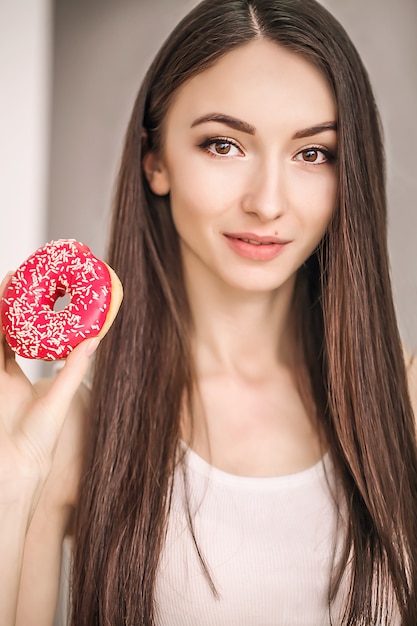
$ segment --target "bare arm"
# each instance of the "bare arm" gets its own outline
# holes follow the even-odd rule
[[[89,407],[89,391],[82,386],[73,401],[64,423],[55,454],[52,468],[35,511],[26,537],[17,613],[16,626],[46,626],[53,624],[57,601],[61,569],[61,556],[64,537],[70,533],[73,513],[76,502],[82,465],[83,449],[85,438],[85,427],[88,423]],[[46,389],[50,386],[51,381],[44,381],[41,386]]]
[[[90,355],[97,342],[91,340],[84,342],[72,352],[65,366],[48,389],[41,392],[33,387],[15,362],[14,356],[0,334],[0,563],[0,625],[5,626],[15,626],[17,602],[21,576],[25,542],[29,527],[37,507],[40,503],[44,488],[50,474],[58,439],[72,400],[87,370]],[[0,289],[1,295],[5,280]]]

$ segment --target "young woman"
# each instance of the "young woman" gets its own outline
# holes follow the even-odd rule
[[[16,624],[52,624],[57,600],[62,540],[72,534],[71,624],[252,625],[417,624],[417,454],[414,419],[407,386],[407,371],[395,319],[388,268],[383,153],[378,115],[365,69],[342,27],[315,0],[207,0],[196,7],[173,32],[154,61],[142,85],[127,133],[115,205],[109,260],[124,284],[125,300],[117,320],[97,355],[91,399],[80,391],[69,410],[58,441],[51,470],[39,499],[32,477],[25,507],[14,515],[25,522],[35,509],[26,537]],[[38,386],[35,409],[19,406],[15,391],[23,385],[30,405],[33,392],[16,372],[10,353],[4,353],[4,375],[10,376],[16,389],[5,388],[15,423],[25,408],[23,431],[45,471],[60,423],[95,345],[90,343],[75,350],[57,381]],[[22,522],[8,553],[21,554],[25,533]],[[16,590],[20,572],[15,570],[12,587]]]

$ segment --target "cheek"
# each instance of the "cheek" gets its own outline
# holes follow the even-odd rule
[[[190,176],[186,185],[178,185],[174,183],[171,187],[170,200],[172,218],[177,231],[180,237],[186,240],[194,240],[199,239],[204,232],[215,222],[218,211],[218,204],[215,193],[211,193],[209,188],[202,188],[202,186],[197,178]]]
[[[298,186],[297,199],[297,205],[299,208],[299,216],[302,221],[319,235],[324,233],[330,221],[336,206],[337,198],[337,187],[336,170],[331,170],[324,176],[312,176],[310,180]]]
[[[170,198],[172,214],[174,221],[184,219],[196,222],[220,216],[229,208],[236,205],[236,197],[239,190],[239,184],[230,171],[226,173],[226,168],[208,167],[199,166],[198,160],[188,167],[173,170],[170,178],[171,182]]]

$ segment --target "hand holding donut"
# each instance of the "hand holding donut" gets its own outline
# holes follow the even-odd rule
[[[67,261],[64,275],[56,275],[50,280],[47,295],[41,293],[43,281],[39,264],[26,262],[14,276],[7,275],[0,286],[2,325],[13,348],[9,346],[0,326],[0,553],[2,557],[0,576],[0,622],[6,626],[14,625],[26,532],[51,468],[55,450],[64,421],[72,400],[87,371],[89,359],[116,315],[121,299],[120,287],[111,270],[104,265],[103,274],[106,278],[105,300],[91,296],[90,315],[94,328],[80,329],[82,318],[76,310],[82,300],[81,286],[78,290],[78,297],[73,295],[77,273],[69,258],[71,250],[75,254],[79,248],[77,243],[66,241],[60,249]],[[15,352],[34,358],[62,358],[68,354],[66,363],[46,392],[41,395],[26,377],[15,360]],[[63,315],[64,323],[47,328],[42,325],[47,317],[38,310],[43,300],[44,314],[60,315],[53,310],[53,300],[63,294],[64,289],[71,294],[73,309]],[[94,267],[95,263],[89,262],[92,269],[86,289],[87,293],[96,293],[99,284],[93,280],[98,273]],[[44,352],[48,337],[55,338],[54,351]],[[54,253],[56,262],[58,242],[48,246]],[[12,310],[13,325],[8,326],[8,310]],[[55,266],[49,266],[49,276],[58,271]],[[68,317],[77,324],[76,333],[68,321]],[[53,328],[59,328],[59,343],[53,333]],[[105,315],[100,315],[97,322],[97,309],[104,309]],[[19,319],[15,312],[20,309],[25,315]],[[79,271],[77,276],[86,277],[86,272]],[[42,251],[42,260],[46,255],[45,247]],[[81,262],[77,256],[74,267]],[[89,308],[84,299],[84,311]],[[29,265],[32,271],[24,272]],[[56,294],[51,288],[56,284]],[[28,341],[35,336],[36,342]],[[82,251],[88,256],[84,246]],[[33,348],[39,346],[38,352]]]
[[[99,339],[91,339],[80,344],[71,354],[47,394],[40,396],[16,363],[14,355],[0,331],[0,550],[2,565],[0,569],[0,623],[5,626],[13,626],[15,618],[22,563],[27,530],[40,497],[52,464],[54,452],[63,423],[72,399],[86,372],[90,356],[98,344]]]
[[[39,494],[50,468],[54,451],[62,425],[71,402],[86,373],[90,357],[101,340],[94,338],[83,342],[72,351],[62,369],[45,395],[40,396],[16,362],[14,353],[5,340],[4,335],[0,332],[0,505],[9,499],[12,501],[16,495],[30,500],[30,513],[36,505]],[[1,285],[2,292],[9,277]]]
[[[19,478],[25,477],[32,485],[36,502],[37,483],[42,481],[49,469],[51,459],[61,426],[70,403],[87,370],[89,358],[112,323],[122,300],[122,290],[120,282],[111,268],[95,257],[87,247],[73,240],[53,241],[37,251],[11,276],[7,276],[1,285],[0,310],[3,330],[0,339],[0,484],[10,490]],[[14,352],[22,356],[49,360],[68,357],[66,363],[45,397],[37,397],[34,388],[16,363]],[[66,292],[70,294],[72,300],[63,311],[53,311],[54,302]]]

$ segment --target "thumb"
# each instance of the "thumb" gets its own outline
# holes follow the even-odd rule
[[[100,338],[96,337],[82,342],[70,353],[63,368],[59,372],[53,384],[47,393],[47,399],[51,406],[60,406],[64,409],[63,419],[76,392],[87,372],[90,358],[97,348],[100,342]]]

